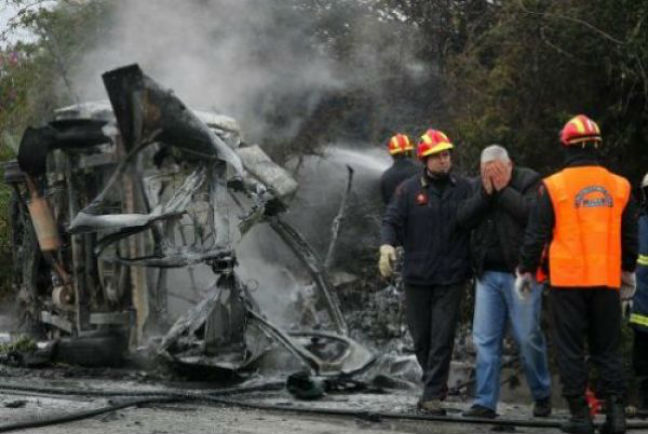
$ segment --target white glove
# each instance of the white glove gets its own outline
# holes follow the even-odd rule
[[[636,291],[636,276],[634,272],[623,271],[621,275],[620,300],[623,302],[631,300],[633,298]]]
[[[533,286],[534,278],[532,274],[528,272],[522,273],[516,270],[516,279],[514,285],[514,290],[517,296],[520,301],[525,302],[530,299],[531,293]]]
[[[396,260],[396,251],[394,247],[390,245],[380,245],[380,257],[378,265],[381,276],[386,279],[390,277],[393,273],[393,264]]]

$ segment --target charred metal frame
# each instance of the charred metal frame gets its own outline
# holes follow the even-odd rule
[[[27,129],[17,159],[22,173],[4,177],[15,187],[19,200],[16,205],[24,208],[26,204],[20,185],[33,182],[32,193],[46,192],[51,184],[48,155],[54,153],[57,170],[64,175],[56,180],[65,194],[65,206],[51,199],[57,224],[68,220],[69,225],[62,233],[66,241],[42,253],[57,274],[61,293],[69,297],[44,303],[39,320],[67,333],[77,335],[98,326],[130,326],[132,345],[143,342],[144,328],[152,312],[160,322],[166,315],[166,269],[208,264],[218,279],[208,294],[167,331],[156,350],[169,361],[181,361],[177,348],[186,347],[184,360],[196,360],[196,354],[212,356],[211,365],[236,371],[249,365],[261,353],[247,354],[245,336],[248,324],[253,324],[264,334],[284,346],[319,375],[351,374],[366,368],[375,359],[368,351],[347,336],[347,327],[323,264],[302,236],[275,214],[286,208],[284,200],[297,189],[294,180],[280,186],[268,184],[278,174],[254,174],[254,162],[269,165],[269,160],[258,147],[241,148],[240,152],[232,148],[171,92],[162,88],[134,64],[105,73],[103,78],[120,134],[105,132],[110,120],[82,119],[57,120],[40,129]],[[237,222],[242,235],[256,222],[266,221],[302,262],[314,280],[336,333],[312,332],[286,333],[265,318],[236,273],[236,255],[230,241],[230,221],[221,210],[229,196],[248,212]],[[142,177],[134,174],[147,151],[153,148],[160,154],[167,148],[175,149],[195,167],[166,201],[153,201],[147,195]],[[176,228],[200,189],[206,189],[210,206],[208,222],[210,245],[188,245],[183,229]],[[121,188],[119,212],[111,211],[117,183]],[[99,158],[107,145],[117,158]],[[157,270],[157,281],[152,284],[147,270]],[[169,241],[178,233],[181,239],[182,248]],[[82,179],[92,179],[96,185],[75,185]],[[146,243],[153,245],[153,253],[145,254]],[[103,169],[88,175],[94,164]],[[192,271],[189,267],[189,280],[195,290]],[[64,301],[72,298],[74,306],[64,306]],[[38,223],[32,215],[32,222],[38,233]],[[131,301],[123,299],[129,288]],[[326,346],[337,351],[319,351]]]

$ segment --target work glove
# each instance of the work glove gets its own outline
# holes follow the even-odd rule
[[[514,285],[514,290],[516,295],[520,301],[525,302],[530,299],[531,293],[533,287],[534,279],[533,275],[529,272],[521,272],[518,270],[516,270],[516,279]]]
[[[621,275],[620,297],[622,301],[627,301],[632,299],[636,291],[636,276],[634,272],[623,271]]]
[[[390,245],[385,244],[380,246],[380,256],[378,265],[381,276],[386,279],[390,277],[393,273],[393,265],[396,260],[396,251],[394,247]]]
[[[633,300],[634,295],[636,291],[636,276],[634,272],[623,271],[621,276],[620,299],[621,303],[622,315],[626,318],[630,316],[632,310]]]

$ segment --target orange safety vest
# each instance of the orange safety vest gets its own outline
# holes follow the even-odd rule
[[[621,227],[622,215],[630,196],[631,189],[628,181],[600,166],[570,167],[544,179],[553,207],[555,218],[553,237],[549,247],[549,279],[551,286],[562,287],[590,287],[603,286],[619,289],[621,282]]]

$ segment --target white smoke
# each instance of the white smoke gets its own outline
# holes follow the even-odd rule
[[[399,74],[419,75],[422,69],[411,53],[411,41],[393,30],[404,23],[388,23],[373,16],[371,10],[358,1],[340,0],[334,10],[322,11],[336,22],[338,31],[345,33],[349,48],[331,53],[331,36],[318,27],[318,17],[295,5],[300,3],[292,0],[114,0],[112,13],[100,30],[105,35],[74,69],[73,82],[81,100],[105,99],[105,91],[100,77],[103,72],[131,63],[138,63],[144,72],[165,87],[172,88],[180,99],[195,109],[211,110],[232,116],[240,122],[247,142],[262,142],[267,132],[291,140],[327,92],[353,88],[369,89],[379,96],[381,84]],[[390,159],[347,149],[336,149],[327,153],[330,164],[305,163],[304,168],[312,171],[302,179],[302,189],[293,205],[298,207],[286,216],[303,230],[321,249],[329,235],[328,225],[336,210],[346,182],[346,162],[357,168],[353,189],[366,198],[378,193],[372,187]],[[273,320],[287,326],[298,318],[290,311],[295,292],[304,281],[295,280],[295,259],[276,237],[265,233],[267,229],[255,229],[237,248],[243,280],[258,282],[259,289],[254,296]],[[198,269],[195,274],[201,289],[209,285],[211,273]],[[312,233],[316,229],[299,223],[319,220],[317,235]],[[260,247],[271,245],[269,253]],[[292,263],[290,269],[285,268],[286,261]]]
[[[79,91],[83,99],[104,98],[104,92],[100,77],[102,72],[130,63],[139,63],[143,71],[165,86],[173,89],[179,97],[194,108],[210,109],[233,116],[244,123],[243,129],[254,138],[259,138],[265,127],[245,120],[261,121],[270,109],[278,103],[271,99],[294,95],[303,95],[303,109],[308,110],[319,91],[336,88],[342,84],[334,77],[331,61],[313,39],[309,22],[301,14],[299,20],[291,18],[292,9],[275,1],[257,0],[210,0],[197,1],[157,0],[117,0],[107,36],[97,48],[85,56],[77,78],[82,87]],[[302,111],[286,122],[285,128],[289,135],[297,126]]]
[[[290,140],[296,135],[302,123],[312,112],[324,93],[336,90],[361,87],[379,93],[385,81],[400,75],[415,78],[426,70],[412,55],[415,33],[399,20],[386,21],[370,5],[373,1],[343,0],[325,3],[321,10],[305,1],[287,0],[115,0],[110,7],[113,12],[99,31],[104,35],[100,43],[84,57],[80,65],[75,65],[75,86],[83,101],[105,98],[101,77],[102,72],[131,63],[139,63],[143,70],[162,85],[173,89],[180,98],[193,108],[213,110],[236,117],[251,142],[261,142],[271,127],[273,135]],[[345,48],[335,47],[333,31],[349,46]]]

